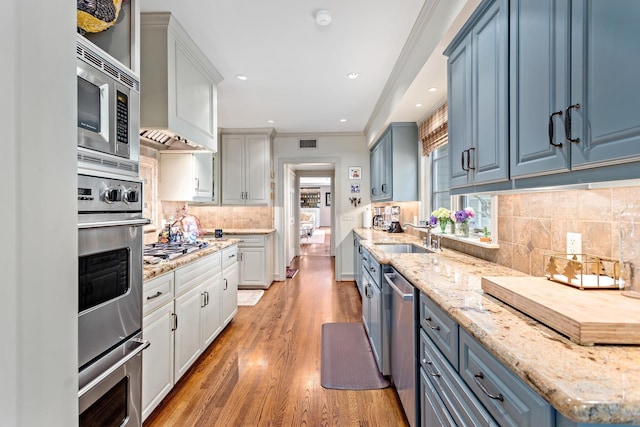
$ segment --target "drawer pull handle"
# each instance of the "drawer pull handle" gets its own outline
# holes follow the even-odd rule
[[[435,324],[435,325],[430,322],[432,322],[432,318],[431,317],[427,317],[424,319],[430,329],[438,331],[440,329],[439,325]]]
[[[572,109],[576,109],[576,110],[580,108],[580,104],[575,104],[566,108],[565,113],[565,123],[564,121],[565,129],[565,135],[567,140],[572,143],[578,143],[580,142],[580,138],[571,138],[571,111]]]
[[[235,254],[232,254],[228,256],[228,258],[232,258],[236,256]]]
[[[434,370],[435,371],[431,371],[431,368],[430,370],[429,366],[433,366],[432,361],[425,358],[425,359],[422,360],[423,364],[425,364],[425,369],[428,374],[433,377],[440,377],[441,375],[440,373]],[[435,367],[432,368],[435,369]]]
[[[503,395],[500,392],[496,395],[490,394],[485,385],[483,384],[481,380],[484,379],[484,374],[481,372],[475,375],[474,376],[474,380],[475,382],[484,394],[488,396],[490,398],[495,400],[504,401]]]
[[[157,291],[156,294],[149,296],[148,295],[146,299],[149,300],[154,299],[161,296],[164,293],[160,291]]]

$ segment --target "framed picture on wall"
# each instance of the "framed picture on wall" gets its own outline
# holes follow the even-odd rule
[[[331,194],[330,192],[326,192],[325,195],[325,206],[331,206]]]
[[[360,193],[360,185],[358,184],[351,184],[351,193]]]
[[[357,180],[361,179],[361,167],[350,167],[348,168],[349,174],[349,179],[354,180],[358,179]]]

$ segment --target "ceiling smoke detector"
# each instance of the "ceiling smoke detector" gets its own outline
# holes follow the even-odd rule
[[[329,11],[324,9],[320,9],[322,10],[318,10],[315,14],[315,20],[318,25],[323,26],[327,26],[331,23],[332,19],[331,15]]]

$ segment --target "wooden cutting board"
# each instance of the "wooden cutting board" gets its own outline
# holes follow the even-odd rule
[[[606,344],[640,344],[640,299],[625,297],[617,290],[582,290],[550,281],[543,277],[482,277],[482,289],[489,294],[570,338],[573,342],[583,345]]]

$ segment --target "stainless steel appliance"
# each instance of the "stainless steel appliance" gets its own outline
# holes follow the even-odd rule
[[[391,360],[390,375],[395,386],[410,426],[415,426],[417,417],[416,396],[416,378],[417,372],[415,360],[415,339],[416,335],[415,324],[415,288],[402,276],[394,271],[384,274],[385,280],[385,295],[389,295],[390,307],[390,356]]]
[[[142,217],[142,182],[138,180],[79,174],[78,179],[78,249],[79,255],[78,334],[80,425],[120,425],[135,426],[140,425],[141,387],[141,352],[148,344],[141,339],[142,315],[142,256],[143,226],[150,222]],[[97,422],[106,417],[111,421],[107,424]]]
[[[78,34],[77,43],[77,93],[78,163],[80,167],[101,171],[108,171],[115,168],[122,174],[137,177],[139,170],[139,134],[140,84],[134,73]]]

